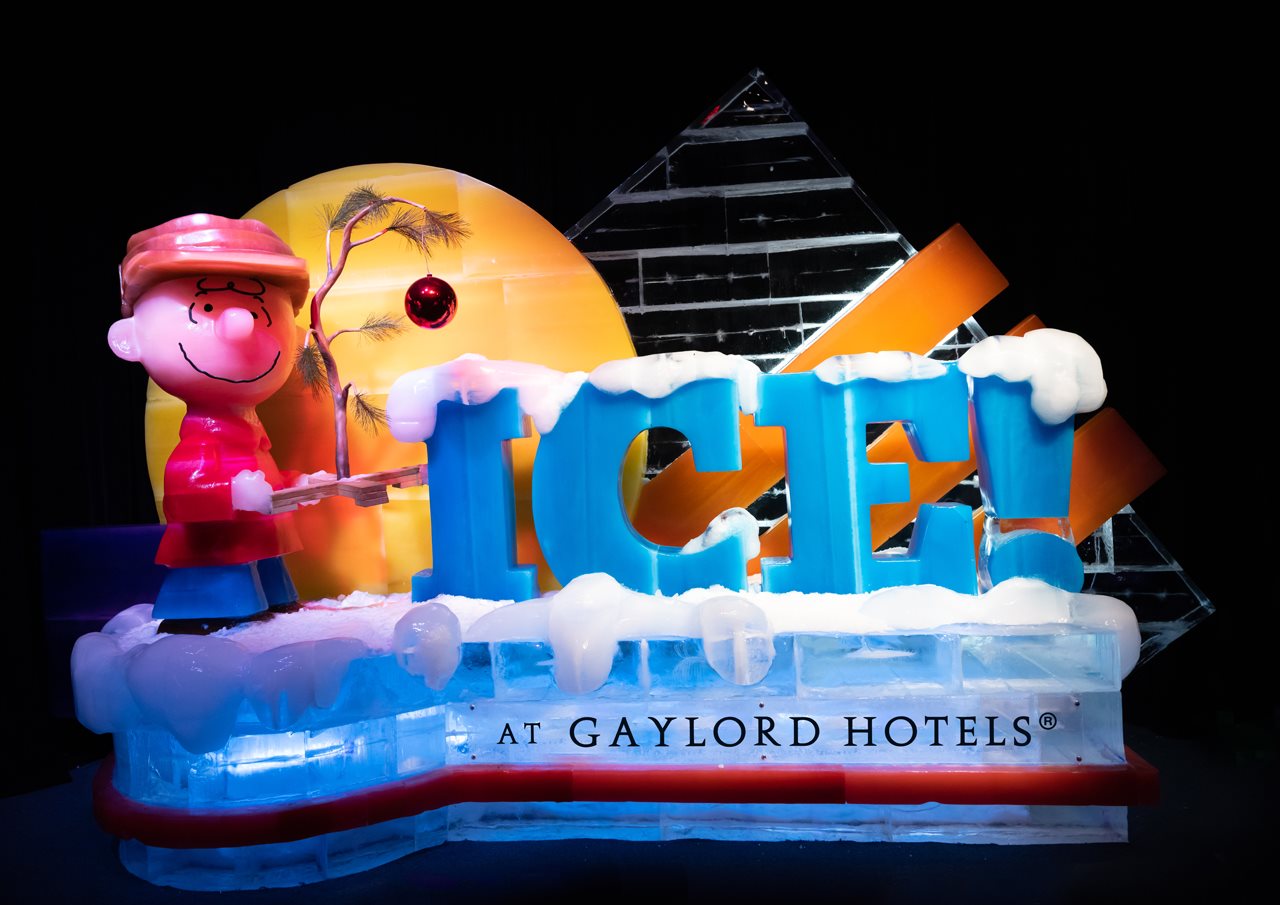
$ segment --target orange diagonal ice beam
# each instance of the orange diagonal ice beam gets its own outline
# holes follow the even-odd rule
[[[876,505],[871,508],[872,545],[875,549],[899,532],[917,516],[919,504],[935,502],[977,469],[971,446],[969,459],[964,461],[925,463],[915,457],[901,423],[895,423],[868,446],[868,459],[872,462],[900,462],[908,464],[910,499],[900,503]],[[790,556],[789,518],[783,518],[762,535],[760,556]],[[1045,325],[1033,314],[1008,331],[1008,335],[1022,335]],[[758,558],[749,562],[749,572],[759,572]]]
[[[1005,279],[961,226],[955,225],[911,258],[885,282],[818,335],[780,369],[785,372],[808,371],[830,356],[892,349],[925,353],[1008,285]],[[688,450],[644,487],[632,522],[642,535],[660,544],[680,545],[702,532],[714,516],[733,506],[747,506],[776,483],[786,472],[782,428],[756,426],[750,416],[741,418],[742,470],[730,472],[696,472]]]

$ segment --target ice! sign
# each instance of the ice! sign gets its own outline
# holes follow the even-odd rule
[[[1042,329],[1020,337],[991,337],[954,362],[943,362],[900,351],[831,357],[809,373],[764,374],[744,359],[713,352],[685,352],[607,362],[589,373],[565,373],[528,363],[489,360],[471,355],[401,376],[386,405],[391,431],[402,441],[427,443],[434,566],[413,578],[413,599],[424,600],[442,594],[521,601],[538,595],[535,566],[516,563],[513,480],[507,441],[529,435],[530,421],[540,436],[532,477],[533,522],[544,557],[560,582],[603,571],[634,590],[672,595],[697,587],[747,588],[747,564],[758,552],[757,523],[743,510],[728,510],[683,548],[652,544],[632,527],[620,493],[620,464],[635,436],[653,427],[667,427],[685,434],[699,472],[740,469],[739,411],[785,431],[792,556],[761,561],[763,591],[861,593],[891,586],[933,584],[968,594],[1013,576],[1037,578],[1072,592],[1081,589],[1082,570],[1067,523],[1074,415],[1100,407],[1106,392],[1098,357],[1080,336]],[[987,522],[975,557],[973,512],[965,505],[921,505],[908,551],[875,552],[871,541],[870,506],[910,499],[906,463],[872,463],[867,459],[866,428],[870,423],[902,422],[916,457],[925,462],[968,460],[971,429]]]

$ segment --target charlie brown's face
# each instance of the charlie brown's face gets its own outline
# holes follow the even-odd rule
[[[284,384],[291,370],[298,340],[292,307],[287,291],[250,277],[209,276],[173,279],[150,288],[133,305],[133,316],[117,321],[109,331],[109,343],[115,354],[125,360],[139,361],[162,389],[192,405],[254,405],[267,399]]]

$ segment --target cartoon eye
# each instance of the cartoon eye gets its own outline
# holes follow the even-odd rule
[[[211,304],[205,304],[203,308],[204,312],[211,312],[214,310],[214,306]]]
[[[251,312],[252,316],[255,320],[257,320],[259,316],[257,312]]]

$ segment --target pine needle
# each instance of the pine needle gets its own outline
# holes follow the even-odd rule
[[[440,213],[428,209],[423,212],[425,228],[434,238],[446,247],[456,246],[472,235],[469,223],[456,212]]]
[[[358,186],[346,195],[335,210],[331,204],[325,206],[329,229],[343,229],[351,219],[363,209],[371,204],[376,206],[361,220],[361,224],[374,224],[384,219],[390,212],[390,206],[383,194],[369,184]]]
[[[352,394],[353,400],[353,412],[356,422],[365,430],[371,434],[377,435],[388,419],[384,408],[375,404],[363,393],[358,391]]]
[[[471,233],[465,220],[455,213],[444,214],[429,210],[423,211],[416,208],[401,208],[385,228],[399,235],[413,248],[426,257],[430,256],[431,246],[438,243],[448,247],[458,244]]]
[[[407,244],[425,257],[429,255],[429,248],[432,238],[426,231],[421,213],[415,208],[401,208],[386,226],[387,230],[398,235],[405,240]]]
[[[381,341],[389,339],[404,331],[408,326],[404,318],[399,315],[371,313],[366,319],[364,323],[357,331],[364,336],[375,341]]]
[[[326,369],[318,346],[313,342],[307,342],[299,346],[295,362],[295,366],[305,386],[317,397],[329,391]]]

